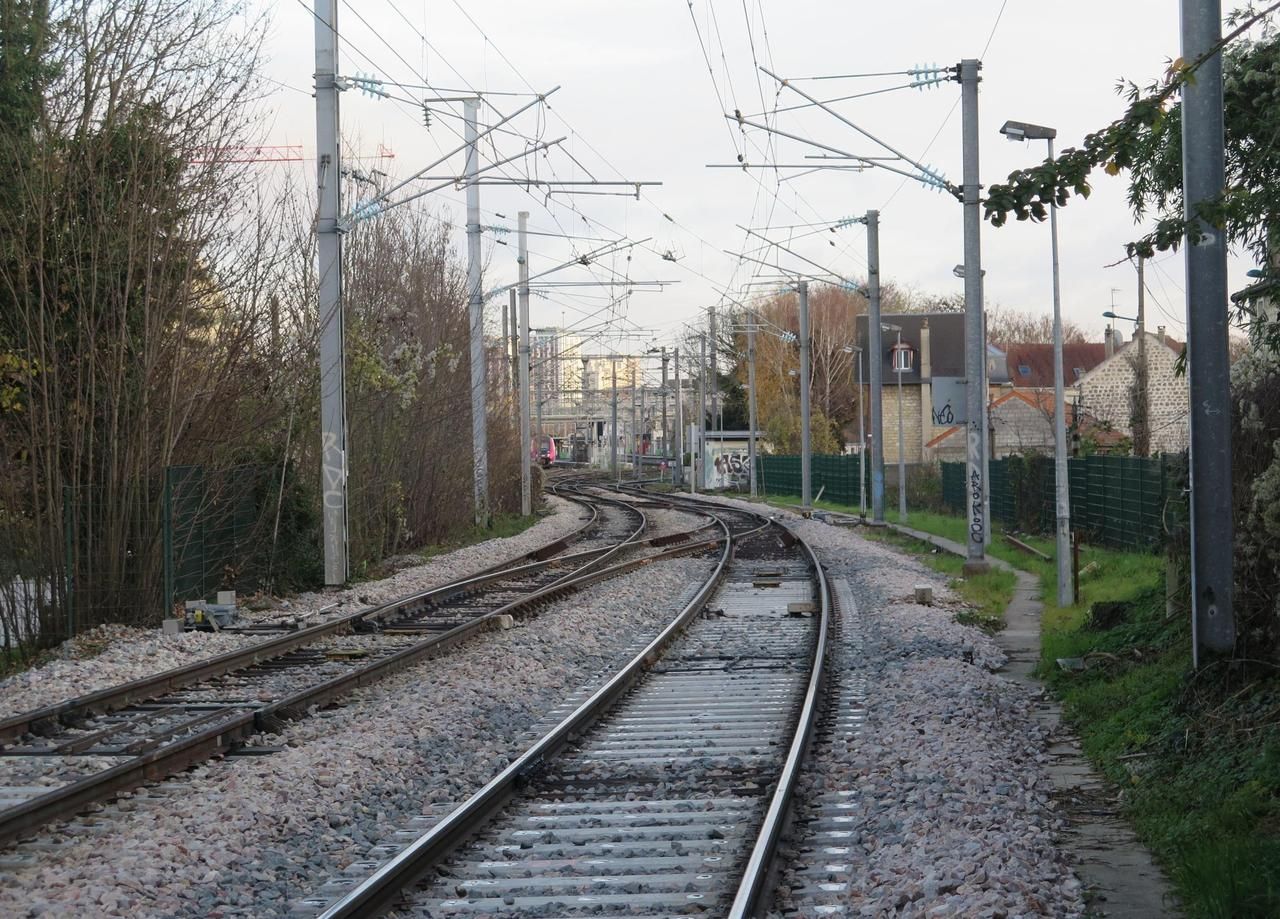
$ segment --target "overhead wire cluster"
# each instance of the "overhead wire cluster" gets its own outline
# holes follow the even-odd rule
[[[343,48],[349,50],[375,72],[344,78],[341,87],[357,89],[371,96],[389,100],[405,115],[417,119],[406,106],[413,106],[431,126],[441,124],[464,145],[447,152],[433,133],[432,140],[442,157],[433,166],[466,148],[464,135],[455,122],[465,117],[455,107],[465,98],[477,98],[499,117],[499,125],[489,125],[483,134],[495,160],[485,168],[494,171],[503,182],[521,190],[538,202],[560,230],[553,235],[574,243],[581,234],[573,233],[562,221],[563,200],[553,201],[551,187],[562,183],[559,170],[545,159],[548,150],[560,143],[542,141],[546,128],[546,93],[538,93],[460,5],[458,9],[532,92],[493,92],[473,89],[464,77],[393,0],[387,0],[392,9],[419,38],[424,48],[422,69],[415,67],[359,9],[348,2],[345,7],[419,82],[399,81],[348,36],[339,36]],[[490,97],[518,97],[534,97],[538,121],[533,135],[507,126],[513,116],[503,113]],[[384,190],[357,203],[348,216],[352,222],[377,216],[388,208],[454,184],[462,177],[449,177],[448,181],[393,202]],[[423,72],[427,47],[456,76],[463,88],[433,86]],[[602,285],[615,284],[629,274],[630,256],[620,271],[603,260],[585,259],[579,261]],[[498,155],[494,134],[519,138],[525,147],[520,154],[509,157]],[[614,319],[624,325],[632,325],[616,307],[626,302],[629,292],[624,284],[622,297],[610,297]],[[577,157],[567,150],[563,151],[574,167],[590,174]],[[567,208],[590,225],[594,222],[570,201]],[[542,179],[537,173],[540,163],[549,167],[551,179]],[[594,317],[601,310],[574,308],[575,312]],[[315,14],[304,0],[296,0],[313,18]],[[535,188],[548,189],[543,195],[532,194]],[[580,195],[586,188],[567,188]],[[638,195],[638,184],[631,188]]]

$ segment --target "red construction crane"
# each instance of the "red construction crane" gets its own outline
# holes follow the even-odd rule
[[[295,162],[304,160],[302,145],[265,145],[247,146],[230,145],[221,147],[204,147],[194,149],[190,163],[211,163]]]

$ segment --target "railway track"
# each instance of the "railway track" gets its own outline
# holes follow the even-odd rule
[[[812,550],[780,525],[733,507],[695,505],[714,515],[726,536],[715,572],[664,632],[480,791],[409,844],[381,848],[386,859],[366,879],[339,878],[299,905],[330,919],[372,916],[394,910],[396,915],[750,916],[769,894],[773,858],[790,805],[790,797],[818,710],[831,615],[826,579]]]
[[[565,483],[558,492],[592,509],[591,518],[577,531],[504,565],[379,607],[350,614],[231,653],[0,721],[0,843],[14,840],[51,821],[70,817],[119,793],[178,772],[213,756],[241,751],[253,734],[278,730],[281,724],[413,664],[432,658],[489,629],[499,628],[574,590],[670,556],[698,550],[702,528],[651,542],[678,543],[673,549],[650,546],[642,539],[646,519],[639,509]],[[619,553],[646,547],[654,553],[619,563]]]

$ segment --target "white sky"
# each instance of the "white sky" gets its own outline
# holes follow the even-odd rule
[[[1124,111],[1114,85],[1121,76],[1148,83],[1178,54],[1178,0],[1078,0],[1072,4],[1026,0],[1003,0],[904,0],[894,3],[751,0],[644,0],[509,2],[494,0],[365,0],[340,6],[341,72],[413,83],[496,92],[559,89],[544,119],[531,110],[512,124],[528,136],[570,137],[563,147],[598,178],[662,181],[635,199],[559,195],[546,207],[542,193],[507,187],[482,189],[482,223],[513,227],[517,210],[528,209],[534,230],[655,238],[627,264],[621,256],[610,263],[633,279],[679,280],[661,293],[638,292],[617,307],[626,324],[657,330],[660,341],[721,298],[715,288],[746,282],[756,270],[720,250],[744,251],[744,234],[735,227],[830,222],[880,209],[882,278],[937,294],[961,291],[951,267],[962,261],[961,206],[953,199],[884,171],[818,173],[775,184],[773,172],[705,168],[708,163],[731,163],[744,145],[748,162],[769,162],[764,134],[727,128],[720,102],[748,113],[802,101],[754,68],[752,56],[781,77],[902,70],[921,64],[953,65],[963,57],[984,58],[980,104],[983,183],[1001,181],[1012,169],[1043,160],[1045,143],[1011,144],[997,132],[1007,118],[1055,126],[1060,147],[1070,146]],[[1130,266],[1104,267],[1123,257],[1122,243],[1139,234],[1125,202],[1125,179],[1098,175],[1089,201],[1074,200],[1060,215],[1064,315],[1099,337],[1113,296],[1120,314],[1135,313],[1136,275]],[[840,105],[850,120],[959,183],[961,175],[959,85],[947,83],[925,90],[903,90]],[[312,0],[271,2],[268,76],[284,85],[269,98],[265,142],[300,145],[314,157]],[[462,122],[440,113],[427,131],[414,105],[344,93],[342,135],[365,153],[384,143],[396,158],[363,164],[403,178],[458,144]],[[998,230],[983,224],[987,303],[1047,313],[1051,310],[1048,224],[1014,223]],[[1149,264],[1148,326],[1183,335],[1184,264],[1180,252]],[[865,231],[855,225],[801,241],[794,248],[847,277],[865,278]],[[854,153],[872,155],[885,152],[821,111],[779,113],[778,127]],[[533,325],[571,324],[609,302],[605,289],[555,290],[532,300]],[[530,262],[535,273],[600,243],[534,236]],[[515,247],[492,246],[485,290],[514,280]],[[798,84],[826,97],[899,83],[884,79]],[[536,173],[581,180],[586,174],[558,151]],[[463,222],[463,192],[451,188],[433,195],[433,206]],[[811,150],[782,139],[773,154],[779,163],[800,163]],[[522,150],[522,140],[507,135],[496,142],[503,157]],[[493,105],[509,112],[527,100],[495,95]],[[557,274],[557,280],[589,280],[585,268]],[[1249,265],[1232,259],[1233,287]],[[777,257],[790,268],[805,267],[785,254]],[[396,95],[421,98],[422,90],[402,89]],[[705,41],[714,77],[699,45]],[[462,170],[458,155],[446,172]]]

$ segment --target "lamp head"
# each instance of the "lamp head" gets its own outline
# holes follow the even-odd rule
[[[1056,138],[1056,129],[1050,127],[1015,121],[1010,120],[1005,122],[999,131],[1012,141],[1037,140],[1052,140]]]

